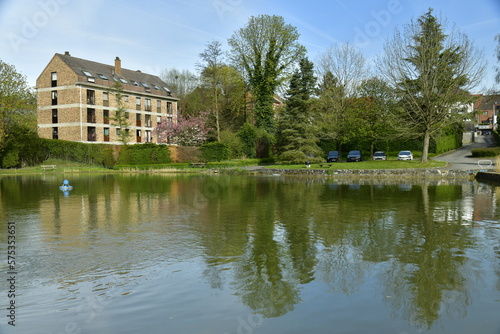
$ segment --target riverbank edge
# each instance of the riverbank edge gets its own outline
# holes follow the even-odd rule
[[[476,180],[480,181],[481,182],[485,182],[500,183],[500,173],[494,172],[489,172],[481,171],[476,174]]]
[[[227,174],[233,174],[270,175],[294,175],[338,177],[364,177],[371,178],[375,177],[388,178],[451,178],[474,179],[476,175],[476,171],[449,170],[433,169],[311,169],[307,168],[301,169],[283,169],[260,168],[251,170],[233,169],[221,169],[213,170],[213,172]]]
[[[141,170],[137,169],[119,170],[89,170],[74,168],[64,171],[56,171],[42,172],[38,171],[19,173],[0,173],[0,176],[17,175],[27,175],[40,174],[44,175],[55,174],[97,174],[101,173],[108,174],[122,174],[147,173],[152,174],[171,173],[206,174],[204,173],[225,174],[252,175],[273,175],[314,176],[348,178],[348,177],[357,178],[435,178],[447,179],[451,178],[484,181],[500,182],[500,173],[485,171],[435,169],[431,168],[415,169],[318,169],[310,168],[298,169],[256,168],[252,169],[238,168],[188,169],[161,169]]]

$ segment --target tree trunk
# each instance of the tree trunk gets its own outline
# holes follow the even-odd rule
[[[423,163],[427,163],[428,161],[428,155],[430,139],[430,131],[427,129],[426,128],[424,135],[424,140],[422,153],[421,162]]]

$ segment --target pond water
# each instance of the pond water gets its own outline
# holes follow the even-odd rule
[[[66,175],[74,189],[65,193],[59,189],[63,174],[0,177],[0,246],[2,271],[0,333],[219,333],[389,333],[402,334],[425,333],[500,333],[500,188],[475,182],[404,180],[338,180],[322,178],[271,176],[177,175]],[[15,236],[15,267],[9,268],[7,264],[9,232]],[[9,324],[10,304],[14,300],[15,327]],[[8,293],[14,287],[15,297]]]

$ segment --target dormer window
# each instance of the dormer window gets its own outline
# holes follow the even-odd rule
[[[121,78],[119,78],[120,81],[125,84],[129,84],[128,83],[125,79]]]
[[[142,82],[141,81],[142,86],[143,86],[148,89],[150,88],[146,83]]]
[[[108,80],[108,79],[105,75],[101,74],[98,74],[99,77],[104,80]]]
[[[131,79],[131,83],[136,86],[140,86],[139,85],[136,81],[132,80]]]
[[[85,70],[82,70],[83,74],[86,76],[88,81],[91,82],[95,82],[95,79],[91,73]]]

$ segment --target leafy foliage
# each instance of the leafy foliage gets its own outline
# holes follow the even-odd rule
[[[128,112],[123,100],[123,85],[118,81],[116,81],[113,86],[113,89],[109,91],[116,96],[115,97],[117,103],[117,107],[114,114],[110,119],[111,120],[111,124],[119,128],[118,135],[119,139],[125,146],[129,143],[133,135],[130,130],[130,124],[128,118]]]
[[[170,151],[168,146],[164,145],[160,145],[149,143],[139,144],[124,146],[121,148],[117,163],[119,165],[138,165],[159,164],[163,164],[172,162],[170,156]]]
[[[281,159],[285,161],[298,162],[303,162],[311,157],[324,155],[317,145],[316,129],[314,125],[311,95],[315,92],[316,78],[313,71],[313,63],[305,58],[300,61],[300,68],[293,74],[287,94],[286,106],[283,112],[280,116],[278,124],[278,135],[277,144],[280,151]]]
[[[299,34],[296,28],[286,23],[281,16],[260,15],[251,17],[247,25],[234,33],[227,43],[231,46],[230,57],[233,63],[246,77],[251,88],[254,101],[254,107],[256,126],[264,128],[270,133],[274,133],[275,128],[274,121],[273,98],[277,87],[290,75],[290,71],[293,67],[305,54],[305,48],[298,43]]]
[[[432,14],[432,8],[415,22],[407,26],[404,33],[396,32],[393,40],[386,44],[384,56],[379,64],[379,68],[387,80],[399,93],[404,112],[400,113],[397,118],[401,121],[401,130],[414,136],[423,138],[423,144],[422,163],[427,161],[431,136],[439,133],[442,128],[461,120],[463,116],[460,112],[463,106],[474,101],[467,90],[478,84],[484,72],[484,62],[480,53],[475,50],[472,44],[465,35],[453,31],[449,34],[445,34],[443,26]]]
[[[15,67],[0,60],[0,155],[7,142],[13,137],[12,133],[16,126],[22,125],[32,129],[36,129],[36,98],[34,92],[29,86],[24,76],[16,71]]]
[[[248,158],[252,158],[256,157],[256,149],[257,133],[257,129],[253,124],[249,123],[245,123],[237,134],[240,139],[242,143],[242,150],[244,155]]]
[[[223,161],[229,159],[229,151],[228,147],[224,144],[219,142],[213,142],[204,144],[200,147],[201,151],[201,159],[207,162],[219,161]]]

